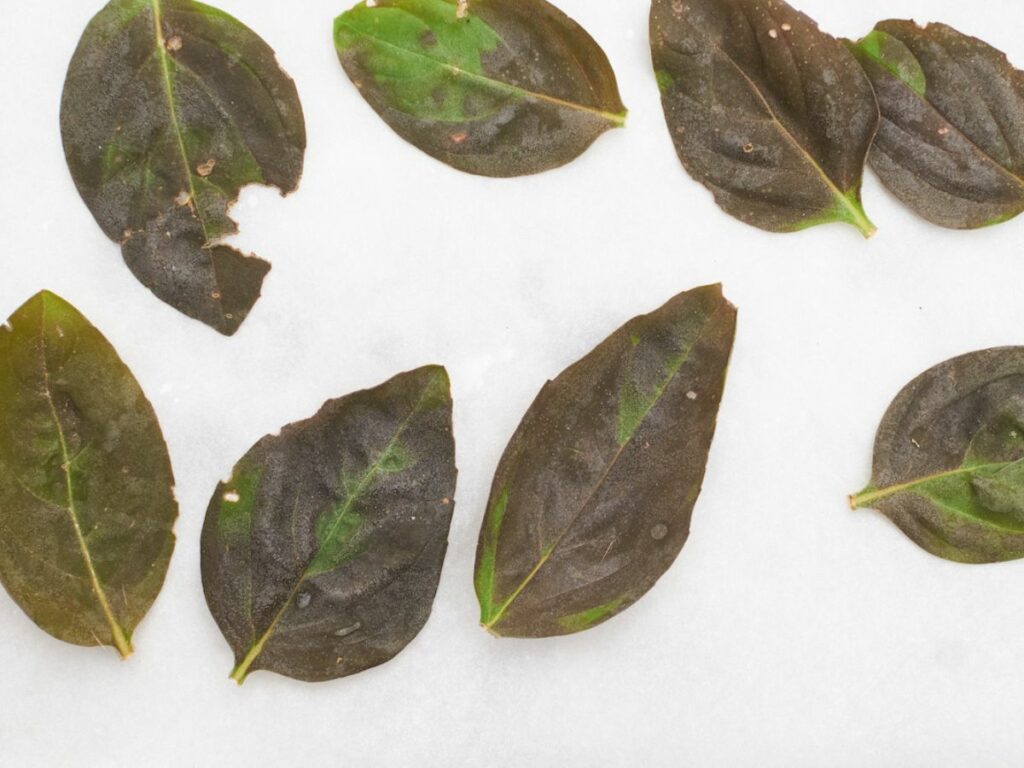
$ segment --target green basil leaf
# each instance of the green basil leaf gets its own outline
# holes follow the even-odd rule
[[[866,38],[851,46],[874,84],[883,119],[869,159],[884,184],[909,207],[931,222],[951,228],[977,228],[1006,221],[1024,211],[1024,73],[1012,67],[1005,54],[982,41],[940,23],[921,27],[911,21],[890,20],[880,23]]]
[[[241,684],[252,670],[267,670],[305,681],[323,681],[354,674],[392,659],[417,635],[429,617],[447,547],[456,477],[449,382],[444,368],[428,367],[398,376],[380,387],[328,402],[316,416],[260,440],[236,466],[230,480],[219,486],[211,501],[202,535],[202,575],[208,606],[237,658],[233,679]]]
[[[537,173],[566,164],[581,154],[606,130],[623,125],[626,114],[609,61],[600,47],[579,25],[544,0],[379,0],[370,4],[362,2],[336,19],[333,36],[342,66],[370,105],[396,133],[428,154],[460,170],[485,176],[506,177]]]
[[[481,624],[498,636],[545,637],[587,630],[623,611],[645,594],[674,562],[688,538],[693,507],[700,492],[734,338],[736,313],[716,284],[681,294],[653,313],[632,320],[542,389],[506,450],[496,474],[478,546],[475,585],[481,608]]]
[[[849,498],[853,508],[876,508],[894,521],[912,540],[934,555],[958,562],[985,563],[1024,558],[1024,347],[1009,347],[972,353],[940,364],[911,382],[897,397],[883,419],[876,441],[872,482],[864,491]]]
[[[63,96],[61,120],[65,154],[78,190],[104,232],[122,247],[123,258],[136,277],[165,303],[229,336],[234,333],[257,301],[269,264],[221,243],[238,229],[228,214],[242,187],[251,184],[273,185],[285,193],[295,190],[302,172],[305,144],[304,118],[294,83],[278,66],[272,49],[249,29],[223,12],[190,0],[112,0],[88,25],[70,64]]]
[[[771,231],[789,232],[831,222],[849,222],[869,237],[876,231],[863,210],[860,195],[864,164],[880,118],[869,80],[841,42],[821,31],[813,20],[779,0],[654,0],[650,22],[652,56],[669,129],[680,159],[690,174],[713,192],[720,207],[743,222]]]
[[[124,658],[132,652],[131,635],[160,592],[174,545],[173,527],[177,514],[171,465],[156,416],[134,377],[105,338],[78,311],[54,294],[42,291],[17,310],[0,330],[0,580],[25,613],[40,627],[57,638],[73,644],[114,646]]]

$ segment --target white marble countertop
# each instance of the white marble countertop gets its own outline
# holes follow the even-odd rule
[[[1024,760],[1024,679],[1019,658],[1024,626],[1024,562],[988,567],[955,566],[924,553],[877,513],[848,511],[845,497],[868,481],[874,431],[891,399],[910,378],[948,357],[985,347],[1024,343],[1024,220],[973,233],[946,232],[914,217],[868,176],[864,199],[880,233],[869,243],[843,225],[775,237],[728,219],[678,165],[666,131],[647,51],[647,0],[561,0],[560,5],[606,47],[631,114],[627,129],[607,134],[575,164],[537,177],[499,182],[453,172],[395,137],[358,95],[336,61],[330,23],[348,0],[218,0],[270,42],[303,97],[309,135],[305,179],[292,198],[250,189],[235,210],[243,233],[232,242],[273,262],[262,299],[236,337],[228,340],[162,304],[137,283],[78,198],[63,158],[57,113],[66,65],[99,0],[3,3],[0,30],[0,260],[0,317],[45,286],[71,301],[107,335],[139,379],[161,418],[175,468],[181,505],[177,548],[164,591],[135,636],[136,656],[122,664],[113,652],[64,646],[37,628],[0,592],[0,753],[5,766],[189,766],[336,765],[396,768],[632,766],[758,768],[1020,766]],[[258,673],[240,691],[226,679],[233,659],[202,599],[198,539],[209,495],[256,438],[314,413],[323,400],[379,383],[399,371],[434,362],[447,365],[453,377],[460,478],[450,552],[430,623],[396,661],[356,677],[314,687]],[[654,591],[628,612],[592,632],[547,642],[497,641],[479,628],[471,578],[476,539],[492,475],[504,446],[539,387],[624,322],[692,286],[720,281],[740,312],[739,334],[709,471],[688,547]],[[834,34],[858,37],[888,15],[949,22],[1002,48],[1024,66],[1023,11],[1016,0],[964,4],[950,0],[799,0],[799,6]]]

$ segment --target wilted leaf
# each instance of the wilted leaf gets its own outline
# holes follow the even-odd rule
[[[1003,53],[985,43],[940,23],[921,27],[911,21],[890,21],[881,22],[870,35],[851,47],[874,84],[883,119],[869,159],[886,186],[916,212],[936,224],[956,228],[976,228],[1005,221],[1024,211],[1024,73],[1012,67]]]
[[[494,634],[518,637],[541,637],[574,633],[595,626],[624,610],[646,593],[673,563],[689,536],[691,513],[701,488],[735,331],[735,309],[722,297],[720,285],[683,293],[652,314],[634,318],[593,351],[543,388],[508,446],[497,471],[479,541],[476,565],[476,589],[481,605],[481,623]]]
[[[851,498],[851,507],[876,507],[895,522],[911,539],[933,554],[954,561],[980,563],[1024,558],[1024,347],[1009,347],[972,353],[940,364],[914,380],[899,394],[883,418],[876,442],[871,486]]]
[[[258,298],[269,264],[221,243],[238,229],[227,213],[243,187],[250,184],[274,185],[286,194],[296,188],[302,171],[305,142],[304,120],[294,83],[278,66],[273,51],[250,30],[223,12],[189,0],[113,0],[89,23],[70,65],[64,90],[61,123],[66,157],[79,192],[106,234],[121,245],[126,263],[139,280],[165,302],[227,335],[234,334]]]
[[[456,479],[448,376],[442,367],[428,367],[396,377],[380,387],[328,402],[314,418],[286,427],[279,435],[265,437],[237,464],[230,480],[220,485],[210,503],[202,537],[202,573],[208,605],[237,658],[233,679],[241,683],[252,670],[266,670],[312,682],[351,675],[391,660],[416,636],[429,617],[447,545]]]
[[[124,657],[131,653],[131,635],[159,594],[174,546],[173,526],[177,513],[170,462],[157,419],[138,384],[106,339],[74,308],[55,295],[43,291],[17,310],[0,332],[0,579],[13,598],[37,625],[55,637],[77,645],[111,645]]]
[[[335,20],[334,39],[342,66],[376,112],[402,137],[430,155],[458,169],[481,175],[502,177],[526,175],[564,165],[579,156],[607,129],[623,125],[626,113],[618,93],[615,76],[604,52],[580,26],[544,0],[380,0],[372,4],[362,2]]]
[[[777,0],[653,0],[650,24],[652,55],[667,122],[680,159],[690,174],[713,192],[720,207],[745,222],[767,230],[788,232],[831,222],[849,222],[869,237],[875,230],[862,209],[860,194],[865,159],[878,124],[878,110],[869,81],[843,44],[820,30],[812,19]]]

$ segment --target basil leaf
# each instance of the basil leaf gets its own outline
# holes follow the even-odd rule
[[[735,311],[715,285],[681,294],[653,313],[632,320],[542,389],[506,450],[496,474],[478,546],[475,583],[483,625],[497,636],[544,637],[587,630],[623,611],[644,595],[673,563],[688,538],[693,507],[701,488],[735,332]]]
[[[853,508],[873,507],[890,517],[914,542],[937,556],[958,562],[983,563],[1024,558],[1024,347],[1008,347],[972,353],[938,365],[914,380],[899,394],[884,417],[878,432],[871,485],[849,499]]]
[[[173,527],[177,514],[171,466],[157,418],[134,377],[105,338],[77,310],[52,293],[41,292],[18,309],[0,330],[0,579],[12,597],[36,624],[58,639],[82,646],[109,645],[125,657],[132,653],[131,635],[160,592],[174,545]]]
[[[777,0],[653,0],[650,25],[652,55],[668,127],[680,159],[690,174],[713,192],[718,205],[735,218],[768,231],[787,232],[833,222],[848,222],[870,237],[875,230],[862,208],[860,193],[865,160],[878,125],[878,110],[869,81],[843,44],[820,30],[812,19]]]
[[[190,0],[112,0],[88,25],[71,62],[64,89],[61,122],[66,157],[78,190],[104,232],[122,247],[123,258],[136,277],[165,303],[229,336],[237,330],[257,300],[270,265],[221,243],[238,228],[228,215],[242,187],[251,184],[273,185],[285,193],[295,190],[302,172],[305,143],[304,119],[295,86],[277,64],[273,51],[253,32],[223,12]]]
[[[940,23],[922,27],[911,21],[882,21],[866,38],[851,47],[874,84],[883,119],[869,159],[884,184],[909,207],[931,222],[951,228],[977,228],[1006,221],[1024,211],[1024,73],[1012,67],[1004,54],[986,43]]]
[[[537,173],[569,163],[583,152],[606,130],[623,125],[626,114],[609,61],[597,43],[576,23],[544,0],[380,0],[371,4],[362,2],[335,20],[334,40],[342,66],[367,101],[393,130],[426,153],[462,171],[486,176],[507,177]]]
[[[252,670],[267,670],[305,681],[323,681],[354,674],[392,659],[417,635],[429,617],[447,547],[456,477],[448,375],[442,367],[429,367],[400,375],[377,388],[328,402],[316,416],[260,440],[236,466],[230,480],[219,486],[210,503],[202,536],[202,575],[208,605],[237,659],[232,678],[241,684]]]

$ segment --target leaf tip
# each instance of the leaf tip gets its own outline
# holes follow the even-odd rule
[[[64,309],[70,307],[67,301],[55,293],[47,289],[42,289],[25,302],[25,306],[41,305],[47,309]]]

